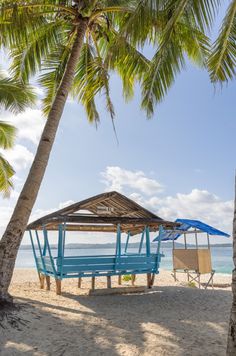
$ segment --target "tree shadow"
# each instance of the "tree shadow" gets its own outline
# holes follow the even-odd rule
[[[87,296],[63,293],[63,303],[58,303],[58,299],[46,299],[42,301],[25,298],[19,298],[19,302],[27,302],[27,307],[20,312],[23,318],[31,320],[29,325],[18,332],[9,331],[0,336],[0,356],[25,355],[64,355],[68,356],[79,355],[107,355],[112,356],[123,355],[221,355],[225,353],[227,325],[231,301],[231,292],[221,290],[201,290],[189,288],[167,286],[169,287],[154,287],[149,293],[124,295]]]

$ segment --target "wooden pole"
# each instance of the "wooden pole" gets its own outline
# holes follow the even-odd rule
[[[120,274],[118,277],[118,285],[122,285],[122,276]]]
[[[208,248],[210,251],[210,245],[209,234],[207,234],[207,236]]]
[[[133,274],[131,276],[132,285],[134,286],[135,284],[136,276],[137,275]]]
[[[39,273],[40,285],[40,289],[44,289],[44,285],[45,277],[44,275]]]
[[[95,288],[95,277],[92,277],[92,279],[91,283],[92,281],[91,285],[91,289],[94,290]]]
[[[80,276],[78,279],[78,288],[81,288],[82,280],[82,278]]]
[[[56,285],[56,293],[57,295],[61,295],[61,280],[57,279],[55,279]]]
[[[196,247],[198,250],[198,246],[197,233],[195,228],[195,237]]]
[[[187,249],[186,235],[184,232],[184,239],[185,249]]]
[[[111,276],[107,276],[107,288],[111,288]]]
[[[155,273],[153,273],[152,275],[151,282],[152,287],[154,285],[155,277]]]
[[[152,282],[151,273],[147,273],[147,287],[150,288],[152,287],[151,280]]]
[[[46,290],[48,290],[49,292],[50,288],[50,283],[51,285],[50,280],[50,276],[46,276]]]

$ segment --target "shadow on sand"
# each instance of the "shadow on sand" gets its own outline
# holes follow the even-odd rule
[[[45,302],[24,298],[19,298],[19,302],[26,304],[20,312],[23,318],[31,320],[26,327],[22,327],[20,331],[6,330],[0,330],[0,356],[29,355],[41,356],[46,355],[58,356],[102,355],[116,356],[121,355],[204,355],[223,355],[225,351],[228,318],[231,302],[231,292],[222,290],[201,290],[189,288],[167,286],[169,287],[154,287],[149,293],[139,294],[104,296],[85,296],[63,293],[64,303],[59,305],[53,298],[47,298]]]

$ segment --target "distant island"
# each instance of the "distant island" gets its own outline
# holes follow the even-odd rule
[[[77,243],[76,243],[68,243],[70,244],[66,244],[65,248],[68,249],[113,249],[117,248],[115,243],[97,244]],[[211,244],[211,247],[223,248],[224,247],[232,247],[232,243],[225,243],[223,244]],[[161,246],[163,248],[172,248],[173,245],[172,242],[163,242]],[[128,248],[139,248],[139,243],[130,243]],[[31,249],[31,245],[23,245],[19,248],[22,250],[29,250]],[[176,242],[175,243],[175,247],[178,248],[184,248],[184,244]],[[157,243],[151,243],[151,248],[155,248],[157,247]],[[52,245],[51,244],[51,249],[57,249],[57,245],[56,244]],[[196,246],[193,244],[188,244],[188,248],[192,248]],[[121,243],[122,248],[125,248],[125,243]],[[199,244],[199,247],[206,247],[206,244],[202,245]]]

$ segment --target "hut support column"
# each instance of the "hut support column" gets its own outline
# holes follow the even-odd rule
[[[50,283],[51,285],[50,280],[50,276],[46,276],[46,290],[48,290],[49,292],[50,288]]]
[[[61,295],[61,280],[57,279],[55,279],[56,285],[56,293],[57,295]]]
[[[136,275],[134,274],[135,275],[131,275],[131,279],[133,287],[135,285]]]
[[[111,288],[111,276],[107,276],[107,288]]]
[[[155,273],[153,273],[151,279],[151,285],[153,286],[154,285],[155,277]]]
[[[152,286],[152,280],[151,273],[147,273],[147,287],[150,289]]]
[[[120,274],[118,277],[118,285],[122,285],[122,276]]]
[[[143,242],[144,238],[145,230],[143,230],[141,237],[139,248],[139,249],[138,253],[141,254],[142,250]]]
[[[91,289],[94,290],[95,290],[95,278],[93,275],[91,282]]]
[[[40,289],[44,289],[45,276],[44,275],[39,273],[40,288]]]
[[[125,249],[124,253],[127,253],[128,245],[129,244],[130,232],[128,232],[126,242]]]
[[[82,279],[83,278],[79,277],[78,282],[78,288],[81,288],[82,283]]]

